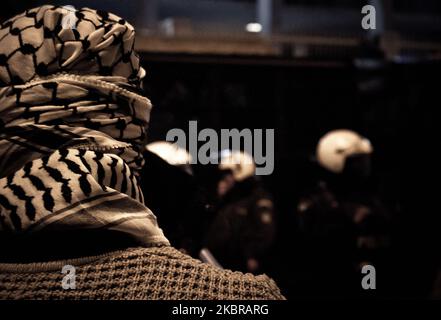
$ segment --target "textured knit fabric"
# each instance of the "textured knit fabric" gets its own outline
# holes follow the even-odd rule
[[[0,232],[31,234],[50,230],[103,229],[129,234],[139,245],[168,244],[157,224],[155,216],[143,203],[143,195],[138,185],[138,171],[143,164],[142,150],[151,107],[150,100],[138,93],[145,73],[133,48],[134,44],[134,28],[116,15],[89,9],[70,11],[62,7],[42,6],[25,12],[5,22],[0,29],[0,98]],[[71,18],[70,24],[65,23],[67,18]]]
[[[250,274],[221,270],[191,258],[170,247],[161,247],[157,248],[134,248],[102,256],[39,264],[0,264],[0,299],[105,299],[182,300],[252,300],[256,299],[267,300],[277,300],[284,299],[273,280],[264,275],[256,277]],[[72,265],[76,267],[75,289],[66,290],[61,286],[64,276],[61,272],[63,265]]]

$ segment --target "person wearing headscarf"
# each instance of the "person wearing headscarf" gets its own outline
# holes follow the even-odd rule
[[[5,299],[284,299],[275,283],[265,275],[256,277],[219,269],[190,258],[171,247],[144,199],[139,180],[151,104],[150,100],[142,95],[142,81],[146,74],[134,49],[135,30],[129,23],[113,14],[102,11],[45,5],[27,11],[3,23],[0,29],[0,236],[1,240],[0,275],[0,298]],[[66,286],[67,268],[75,273]]]

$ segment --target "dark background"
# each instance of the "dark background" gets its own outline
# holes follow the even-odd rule
[[[337,128],[350,128],[370,138],[375,148],[373,159],[375,176],[379,194],[393,215],[393,236],[395,245],[390,267],[395,270],[386,280],[388,286],[386,295],[390,297],[424,297],[429,294],[438,268],[441,239],[439,210],[436,204],[437,180],[433,175],[437,170],[437,118],[435,114],[438,101],[440,64],[389,65],[382,70],[368,74],[357,69],[348,62],[337,66],[275,66],[263,64],[242,65],[235,62],[217,64],[211,61],[201,62],[151,61],[146,63],[151,71],[146,85],[155,106],[152,116],[150,135],[153,140],[164,139],[167,129],[176,127],[187,128],[189,119],[198,120],[199,127],[222,128],[275,128],[275,169],[274,174],[263,179],[273,194],[278,208],[279,236],[278,258],[282,260],[296,259],[292,234],[295,229],[295,216],[298,199],[315,180],[317,171],[311,160],[318,140],[327,131]],[[280,285],[294,296],[303,296],[290,283],[283,287],[287,278],[292,275],[290,270],[285,270],[283,275],[277,267],[270,276],[283,278]],[[370,92],[360,92],[359,84],[374,78],[381,79],[381,86]],[[328,271],[324,264],[323,273]]]

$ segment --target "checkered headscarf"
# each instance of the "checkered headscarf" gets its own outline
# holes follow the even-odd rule
[[[4,140],[0,141],[0,177],[30,158],[38,157],[35,148],[29,148],[25,153],[23,149],[30,140],[25,136],[30,131],[35,132],[36,128],[54,134],[54,126],[73,134],[70,138],[57,133],[58,139],[32,141],[39,149],[46,148],[54,150],[66,145],[81,144],[125,148],[124,155],[120,149],[114,151],[122,155],[132,168],[140,167],[143,161],[138,149],[143,144],[151,106],[149,99],[138,94],[145,71],[140,65],[138,56],[134,51],[134,28],[124,20],[110,13],[92,10],[87,8],[74,11],[69,7],[57,7],[46,5],[25,12],[3,23],[0,29],[0,86],[0,129]],[[23,142],[10,148],[11,138]],[[25,160],[18,162],[16,156]]]
[[[85,8],[76,11],[71,6],[57,7],[47,5],[29,10],[3,23],[0,29],[0,80],[3,85],[22,84],[37,78],[60,72],[88,75],[117,76],[123,77],[138,86],[146,73],[140,66],[138,57],[134,51],[134,29],[129,23],[113,14],[102,11]]]

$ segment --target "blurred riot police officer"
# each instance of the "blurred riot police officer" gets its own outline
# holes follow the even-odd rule
[[[223,267],[234,270],[256,273],[262,272],[265,268],[265,257],[273,242],[275,233],[275,212],[272,197],[265,189],[262,182],[255,175],[255,165],[251,156],[244,152],[226,150],[221,153],[218,168],[218,177],[215,190],[217,198],[216,215],[205,237],[205,244]]]
[[[316,159],[322,173],[321,178],[317,183],[315,188],[301,198],[297,209],[300,228],[305,244],[305,254],[306,264],[317,266],[321,265],[329,271],[323,277],[319,276],[313,279],[319,291],[324,289],[325,295],[334,294],[344,296],[350,296],[355,292],[361,292],[361,269],[364,264],[370,264],[378,268],[384,261],[384,256],[390,243],[389,235],[390,231],[388,214],[385,206],[381,203],[371,179],[371,156],[373,149],[371,142],[357,133],[349,130],[336,130],[328,133],[322,137],[318,143],[316,151]]]
[[[185,150],[174,144],[164,141],[157,141],[147,145],[144,155],[146,162],[142,172],[142,188],[144,192],[145,202],[155,214],[164,232],[170,241],[176,248],[189,254],[194,257],[198,257],[198,253],[202,247],[202,237],[207,226],[210,214],[206,194],[195,178],[191,164],[191,155]]]

